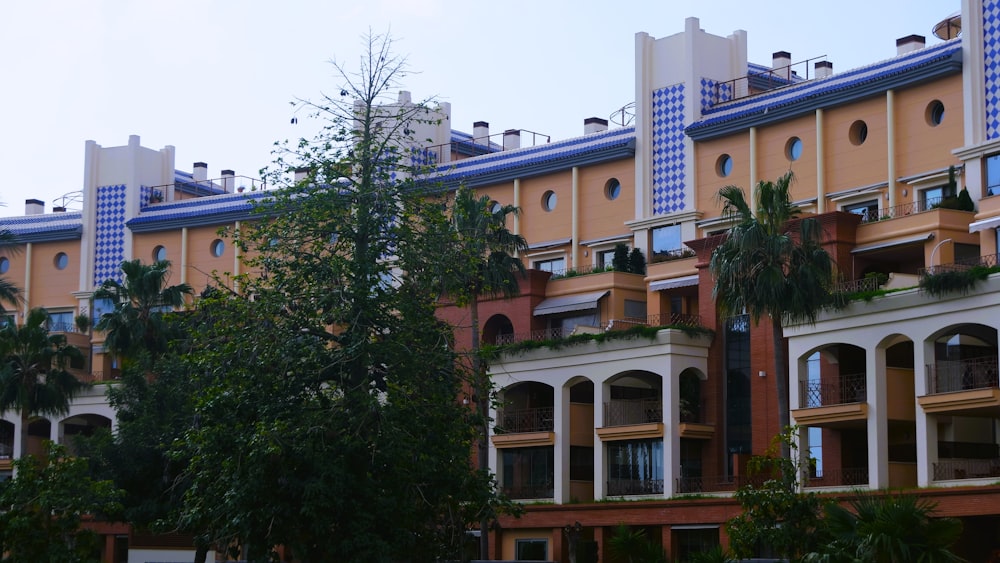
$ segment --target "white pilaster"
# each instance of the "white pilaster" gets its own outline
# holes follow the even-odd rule
[[[873,489],[888,488],[888,437],[887,392],[885,357],[885,348],[879,347],[874,350],[866,350],[866,384],[867,400],[869,408],[867,421],[868,431],[868,455],[869,487]]]
[[[604,443],[596,433],[596,429],[604,426],[603,418],[604,410],[603,406],[606,394],[606,383],[603,381],[594,381],[594,402],[593,406],[594,432],[594,464],[593,471],[594,479],[593,483],[594,489],[594,500],[598,500],[604,498],[605,490],[605,471],[606,467]]]
[[[569,477],[570,457],[570,397],[569,386],[561,385],[554,388],[553,393],[553,429],[555,434],[554,441],[554,503],[563,504],[568,502],[570,498],[570,481]]]
[[[933,465],[938,456],[938,432],[936,416],[927,414],[918,403],[915,408],[916,421],[915,428],[916,436],[917,484],[920,488],[930,486],[933,480]],[[914,382],[915,398],[927,395],[931,392],[926,366],[928,359],[933,359],[933,342],[914,342]]]

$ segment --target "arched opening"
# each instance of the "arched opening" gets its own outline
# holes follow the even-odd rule
[[[50,439],[51,435],[51,424],[49,420],[44,418],[37,418],[30,421],[28,427],[27,455],[42,456],[46,453],[43,442]]]
[[[64,419],[61,423],[60,440],[72,454],[78,454],[78,438],[90,437],[100,430],[105,430],[110,431],[111,427],[111,420],[106,417],[95,414],[82,414]]]
[[[494,441],[498,449],[498,479],[505,494],[511,499],[551,499],[554,495],[554,449],[551,437],[554,427],[554,391],[551,386],[537,382],[525,382],[512,385],[501,391],[494,434],[512,440]]]
[[[585,502],[594,500],[594,382],[584,377],[577,377],[570,380],[566,385],[569,389],[570,401],[569,423],[570,461],[569,459],[570,502],[579,501]]]
[[[490,317],[483,326],[482,341],[484,344],[495,345],[508,344],[513,342],[514,329],[512,323],[508,317],[502,314],[498,314]]]

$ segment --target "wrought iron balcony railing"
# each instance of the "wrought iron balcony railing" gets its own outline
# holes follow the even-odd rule
[[[495,433],[502,434],[553,431],[553,407],[542,407],[540,408],[505,408],[497,412],[497,421]]]
[[[807,408],[834,405],[865,402],[866,398],[866,374],[862,373],[841,375],[828,377],[818,381],[800,381],[800,395],[801,407]]]
[[[929,392],[933,394],[985,388],[994,388],[998,386],[998,356],[993,356],[953,361],[940,361],[926,365],[929,381]]]
[[[968,479],[981,478],[995,478],[1000,477],[1000,458],[995,459],[974,459],[952,460],[940,460],[933,464],[934,480]]]
[[[637,424],[658,423],[663,421],[662,401],[658,399],[614,399],[604,403],[604,426],[609,427],[630,425]]]
[[[664,492],[664,481],[660,479],[633,480],[629,479],[608,480],[606,495],[611,496],[646,495],[661,494]]]

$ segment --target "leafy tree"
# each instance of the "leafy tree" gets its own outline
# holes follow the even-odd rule
[[[658,542],[654,541],[647,536],[647,530],[643,528],[633,528],[621,523],[615,527],[614,532],[607,542],[609,561],[616,563],[665,563],[667,559],[665,552]]]
[[[623,243],[617,243],[614,248],[614,253],[612,263],[614,271],[626,272],[630,271],[629,250],[627,246]]]
[[[646,273],[646,259],[642,252],[639,248],[633,248],[629,254],[628,261],[629,266],[628,269],[629,272],[643,275]]]
[[[94,294],[94,299],[109,299],[113,304],[113,311],[104,314],[94,328],[106,332],[105,345],[116,354],[127,358],[146,351],[153,362],[165,352],[167,339],[164,332],[163,313],[184,304],[184,296],[192,294],[192,288],[186,283],[168,286],[170,261],[158,261],[152,264],[144,264],[138,259],[121,263],[123,278],[122,282],[112,279],[106,280]]]
[[[859,562],[898,563],[916,561],[931,563],[951,563],[964,561],[949,550],[961,535],[963,527],[961,520],[950,518],[933,518],[935,504],[914,495],[892,495],[858,492],[856,497],[850,500],[849,508],[833,503],[827,505],[824,525],[832,536],[831,540],[804,558],[806,563],[848,563]]]
[[[46,326],[48,317],[44,309],[36,308],[29,311],[23,325],[8,323],[0,329],[0,413],[12,410],[20,414],[20,457],[27,455],[28,427],[31,416],[38,414],[63,414],[69,412],[70,400],[87,386],[75,378],[67,369],[72,361],[81,359],[82,355],[76,347],[67,344],[63,334],[50,334]]]
[[[100,537],[91,531],[81,528],[82,515],[86,514],[99,517],[112,517],[118,513],[120,494],[110,481],[94,481],[88,476],[86,460],[69,456],[65,447],[47,441],[46,455],[41,458],[29,456],[15,460],[16,477],[0,485],[0,506],[5,507],[0,513],[0,562],[45,561],[55,563],[80,563],[100,561]]]
[[[834,279],[834,261],[821,245],[821,226],[815,218],[805,218],[793,223],[800,211],[792,203],[790,188],[793,173],[789,172],[775,182],[763,181],[758,183],[752,208],[742,189],[736,186],[724,186],[717,196],[723,207],[723,216],[735,221],[723,242],[712,253],[710,269],[715,279],[713,294],[719,311],[725,315],[748,314],[756,325],[765,314],[771,321],[779,425],[783,430],[789,426],[788,367],[784,352],[783,320],[814,322],[819,311],[832,302],[831,289]]]
[[[730,547],[736,556],[743,558],[756,556],[761,549],[767,550],[768,555],[795,561],[825,541],[824,526],[821,519],[824,501],[813,493],[799,493],[797,483],[802,470],[797,455],[790,457],[781,453],[782,448],[795,452],[790,432],[778,436],[764,455],[752,457],[748,465],[749,478],[738,487],[735,497],[742,507],[742,513],[725,524],[730,540]]]
[[[458,306],[468,306],[470,311],[471,344],[470,349],[472,384],[476,406],[481,418],[478,445],[478,469],[488,473],[489,420],[488,413],[492,385],[480,353],[481,337],[478,302],[481,298],[498,296],[511,297],[519,292],[518,277],[524,277],[525,269],[517,254],[528,250],[528,244],[522,236],[512,233],[506,226],[506,216],[518,214],[516,206],[505,205],[495,209],[488,196],[476,197],[471,190],[461,186],[457,191],[450,212],[451,234],[449,252],[454,259],[448,262],[444,281],[447,293]],[[488,534],[481,533],[481,557],[488,557]],[[488,515],[484,515],[480,529],[488,530]]]
[[[284,178],[292,168],[309,167],[309,177],[259,204],[260,221],[234,234],[246,252],[248,270],[259,274],[240,279],[241,293],[220,291],[198,303],[204,323],[189,338],[191,349],[180,360],[199,388],[192,425],[173,449],[187,465],[181,476],[187,485],[177,524],[180,529],[202,528],[212,543],[239,544],[246,560],[267,561],[276,545],[284,545],[298,561],[334,561],[349,555],[357,561],[426,561],[457,556],[464,541],[467,523],[477,520],[484,505],[492,507],[493,489],[489,477],[467,465],[475,430],[471,410],[457,400],[463,378],[452,346],[450,329],[434,316],[440,269],[437,259],[446,254],[449,226],[441,203],[429,201],[417,179],[422,170],[408,167],[410,155],[406,133],[415,122],[433,116],[424,106],[380,103],[404,73],[405,62],[392,54],[390,38],[371,34],[359,73],[335,65],[345,82],[338,94],[307,105],[329,123],[317,138],[279,147],[274,179]]]

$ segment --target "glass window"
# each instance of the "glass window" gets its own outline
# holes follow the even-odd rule
[[[785,149],[786,157],[791,161],[796,161],[801,157],[803,149],[803,144],[800,138],[796,137],[792,137],[787,141]]]
[[[550,190],[544,193],[542,200],[542,206],[545,211],[553,211],[557,204],[557,197],[556,193]]]
[[[60,270],[64,270],[68,265],[69,259],[66,253],[60,252],[55,256],[54,263],[56,269]]]
[[[594,448],[587,446],[576,446],[570,445],[570,480],[589,481],[593,481],[594,477]]]
[[[211,243],[210,248],[212,255],[216,257],[220,257],[224,254],[225,248],[225,243],[221,239],[217,239]]]
[[[565,258],[554,258],[556,259],[538,260],[533,262],[533,268],[537,270],[559,274],[563,273],[565,270]]]
[[[154,248],[153,255],[153,259],[158,262],[163,261],[167,259],[167,254],[166,250],[164,246],[158,246]]]
[[[101,318],[104,314],[114,312],[115,306],[112,300],[108,298],[103,299],[95,299],[93,305],[92,314],[93,312],[92,325],[96,326],[100,322]]]
[[[646,439],[609,442],[607,446],[608,480],[608,494],[613,496],[663,493],[663,439]]]
[[[738,315],[727,320],[724,333],[725,399],[726,451],[731,454],[736,453],[750,453],[752,438],[751,430],[751,379],[749,315]],[[726,460],[730,475],[734,471],[732,455],[728,455]]]
[[[920,210],[927,210],[939,206],[944,199],[956,196],[955,190],[955,186],[944,185],[921,190],[920,195],[920,202],[921,206]]]
[[[515,558],[520,561],[548,561],[547,539],[515,539]]]
[[[612,178],[608,180],[605,186],[605,196],[610,200],[614,200],[618,198],[621,193],[621,185],[618,179]]]
[[[647,315],[647,305],[645,301],[641,301],[626,299],[624,301],[624,313],[626,318],[636,318],[645,320]]]
[[[718,159],[716,165],[716,172],[721,177],[727,177],[731,174],[733,166],[733,161],[731,156],[727,154],[723,154]]]
[[[942,102],[938,100],[933,100],[927,107],[925,118],[930,126],[934,127],[942,123],[945,110],[945,108]]]
[[[47,329],[52,332],[70,332],[74,330],[73,313],[72,311],[48,311]]]
[[[652,252],[651,261],[656,262],[677,257],[681,254],[682,246],[680,225],[671,225],[669,226],[659,227],[652,229]]]
[[[10,262],[8,258],[4,257],[0,257],[0,274],[6,274],[9,270],[10,266]]]
[[[615,252],[614,248],[609,250],[599,251],[596,252],[596,256],[597,266],[600,269],[609,268],[613,266],[613,263]]]
[[[986,158],[986,180],[987,178],[986,195],[991,196],[996,195],[1000,195],[1000,154],[992,155]]]
[[[496,201],[493,201],[490,206],[490,211],[492,214],[496,214],[501,212],[503,208],[502,204]]]
[[[859,215],[862,215],[862,223],[877,221],[879,217],[878,212],[878,200],[871,200],[863,202],[846,205],[842,208],[843,211]]]
[[[504,491],[510,498],[519,499],[552,498],[554,489],[554,456],[552,446],[546,447],[520,448],[502,449],[502,473],[500,477]]]
[[[849,139],[852,144],[857,146],[861,145],[866,141],[868,132],[867,124],[861,120],[856,120],[851,126],[849,132]]]

